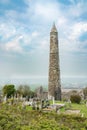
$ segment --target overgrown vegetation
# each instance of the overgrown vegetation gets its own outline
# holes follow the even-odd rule
[[[61,108],[60,108],[59,112],[55,110],[52,110],[52,112],[43,112],[42,109],[33,109],[34,106],[25,106],[23,103],[24,99],[27,100],[32,97],[36,97],[38,93],[36,92],[38,91],[31,91],[30,87],[26,85],[20,85],[16,90],[14,85],[5,85],[3,88],[3,95],[7,96],[7,100],[4,101],[6,102],[1,101],[0,108],[0,130],[87,130],[87,109],[86,100],[81,101],[81,97],[76,93],[74,91],[74,93],[71,97],[71,102],[73,103],[67,102],[62,102],[64,101],[58,102],[60,101],[55,101],[55,103],[66,104]],[[78,115],[74,114],[67,113],[67,110],[79,110],[80,112]],[[41,94],[43,92],[42,87],[41,87],[38,89]],[[43,105],[43,101],[42,103],[42,107],[43,106],[46,106],[47,102],[44,103],[44,105]],[[36,102],[37,106],[39,106],[39,102]],[[41,96],[39,93],[39,97],[41,100]],[[52,101],[50,101],[49,104],[52,104]],[[26,97],[22,100],[20,99],[24,97]],[[56,113],[57,112],[59,113]]]
[[[58,114],[54,112],[48,112],[48,113],[40,111],[35,111],[27,109],[23,109],[21,106],[17,105],[13,105],[9,106],[8,104],[4,104],[2,105],[1,103],[0,110],[0,130],[86,130],[87,128],[87,118],[83,118],[80,116],[70,115]]]
[[[72,95],[70,97],[70,101],[73,103],[78,103],[78,105],[81,101],[81,96],[77,94]]]

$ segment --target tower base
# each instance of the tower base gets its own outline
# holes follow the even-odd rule
[[[61,101],[61,88],[57,87],[55,91],[55,100],[57,100]]]

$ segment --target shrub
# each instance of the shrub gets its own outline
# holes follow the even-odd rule
[[[57,114],[54,112],[50,112],[36,111],[24,109],[20,109],[20,106],[16,105],[17,106],[5,104],[1,104],[0,107],[0,130],[87,130],[87,118],[75,115],[58,114]],[[8,105],[8,109],[7,107]]]
[[[77,94],[72,95],[70,96],[70,100],[72,103],[76,103],[79,104],[81,100],[81,96]]]

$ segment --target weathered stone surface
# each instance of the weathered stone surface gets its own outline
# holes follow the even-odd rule
[[[50,53],[49,68],[49,79],[48,90],[49,98],[52,98],[53,97],[57,100],[61,100],[61,89],[60,78],[60,74],[59,59],[59,52],[58,48],[59,50],[58,45],[58,33],[56,28],[54,24],[53,26],[50,33]]]

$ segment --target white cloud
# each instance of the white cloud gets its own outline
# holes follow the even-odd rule
[[[74,53],[75,52],[83,53],[87,53],[87,51],[86,47],[87,41],[86,41],[82,43],[79,39],[79,38],[82,33],[87,31],[87,24],[83,19],[81,16],[87,10],[85,4],[84,4],[80,1],[77,2],[73,0],[70,0],[72,4],[68,5],[60,3],[57,1],[47,0],[49,1],[39,0],[34,1],[32,0],[24,0],[28,6],[26,6],[25,12],[17,12],[17,10],[8,10],[4,11],[5,13],[3,17],[0,21],[0,36],[1,40],[0,51],[2,48],[2,52],[4,51],[8,55],[9,51],[12,56],[14,51],[15,55],[16,53],[15,60],[16,64],[14,64],[14,58],[8,58],[10,62],[10,60],[12,60],[13,72],[13,76],[19,74],[19,78],[21,76],[20,75],[25,73],[25,78],[27,74],[28,75],[35,75],[33,74],[40,75],[41,77],[41,73],[46,74],[47,74],[48,61],[49,45],[50,35],[49,35],[52,23],[55,21],[56,25],[58,29],[59,39],[59,46],[60,52],[62,56],[64,60],[62,64],[62,65],[65,69],[64,71],[66,72],[65,75],[69,73],[70,74],[67,68],[67,64],[69,68],[71,66],[68,65],[71,60],[74,65],[75,62],[73,62],[75,59],[73,61],[73,57],[70,61],[69,59],[70,54]],[[73,72],[71,73],[75,73],[73,68],[70,68]],[[18,53],[21,53],[20,58],[18,59],[19,56]],[[20,67],[20,62],[24,66]],[[26,62],[26,65],[22,63]],[[23,72],[23,67],[25,68]],[[68,61],[67,62],[67,63],[64,62]],[[65,66],[66,63],[66,68]]]
[[[8,23],[8,20],[7,23],[1,23],[0,26],[0,34],[3,40],[5,40],[10,37],[12,37],[15,33],[16,35],[16,29],[12,24]]]
[[[23,50],[19,43],[19,40],[23,37],[20,36],[11,41],[7,43],[3,46],[3,49],[7,50],[5,51],[17,52],[21,52],[21,54]]]
[[[36,15],[42,18],[42,19],[49,20],[54,19],[55,20],[56,19],[56,15],[60,14],[58,12],[58,8],[56,4],[46,4],[45,6],[42,4],[36,4],[35,11],[35,15]]]
[[[44,37],[42,41],[41,37],[38,42],[38,44],[36,48],[36,51],[34,52],[39,51],[37,52],[42,53],[46,54],[49,50],[49,42],[48,38],[46,38]]]
[[[35,31],[32,33],[32,38],[39,36],[39,32]]]
[[[22,25],[22,23],[19,27],[14,25],[16,25],[16,23],[9,23],[8,25],[8,21],[6,24],[1,24],[1,29],[0,27],[1,34],[3,37],[3,39],[9,38],[16,35],[22,35],[22,44],[20,44],[20,40],[16,41],[14,39],[14,37],[12,43],[10,42],[12,41],[8,41],[5,47],[7,50],[11,51],[12,48],[16,48],[14,50],[21,50],[25,51],[22,48],[23,46],[30,45],[34,46],[34,49],[38,49],[41,50],[42,48],[48,51],[49,39],[48,41],[49,35],[49,34],[43,32],[43,30],[49,32],[51,32],[47,30],[50,28],[46,27],[54,21],[56,21],[57,27],[58,27],[59,37],[60,46],[61,52],[65,50],[66,52],[66,50],[70,52],[71,50],[74,51],[78,50],[81,43],[78,40],[79,36],[85,31],[87,31],[87,24],[84,22],[71,21],[71,16],[74,17],[76,16],[76,13],[73,13],[75,7],[75,12],[80,13],[79,15],[81,14],[82,10],[81,11],[83,4],[80,3],[82,2],[78,2],[77,4],[73,1],[71,0],[72,4],[67,10],[67,13],[63,10],[61,5],[57,2],[50,2],[48,1],[44,7],[44,2],[39,1],[35,2],[33,1],[27,0],[26,4],[30,7],[26,8],[26,16],[32,19],[32,25],[30,22],[31,30],[34,22],[35,20],[36,22],[36,23],[34,31],[30,30],[27,31],[29,32],[26,32],[25,27],[21,27]],[[6,12],[6,16],[8,17],[12,17],[13,19],[18,17],[18,13],[15,11],[11,10]],[[40,26],[36,26],[40,23],[37,22],[40,22],[41,24]],[[21,17],[24,16],[24,14],[21,14]],[[39,32],[41,27],[41,32]],[[15,42],[15,44],[14,45],[14,40]],[[13,46],[18,45],[15,47]],[[20,52],[22,51],[18,51]],[[48,38],[45,38],[46,37]],[[36,53],[36,50],[35,51]]]
[[[85,22],[78,22],[76,23],[71,27],[70,32],[71,32],[69,37],[68,38],[72,40],[75,40],[79,38],[79,36],[85,32],[87,32],[87,23]]]

